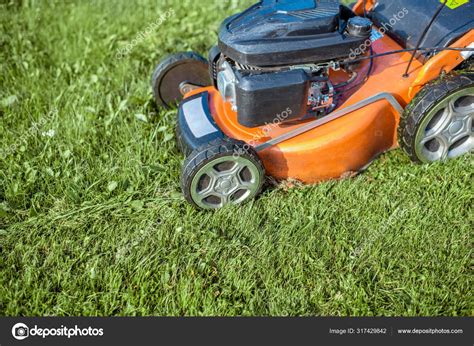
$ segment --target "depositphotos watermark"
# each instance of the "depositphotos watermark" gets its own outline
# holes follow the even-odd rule
[[[367,51],[367,50],[371,45],[374,41],[384,36],[387,31],[396,24],[401,21],[405,18],[405,16],[409,14],[409,10],[407,8],[403,8],[397,13],[392,16],[388,21],[383,23],[378,30],[373,29],[372,36],[364,42],[356,49],[351,49],[350,52],[349,59],[353,60],[357,57],[363,53]]]
[[[56,328],[41,328],[36,325],[30,329],[25,323],[16,323],[12,328],[11,332],[13,337],[18,340],[23,340],[29,337],[39,337],[43,338],[50,337],[65,337],[69,338],[74,337],[100,337],[104,335],[103,328],[96,328],[90,327],[82,328],[76,325],[73,327],[69,327],[62,325]]]
[[[147,38],[161,26],[164,22],[170,18],[175,15],[175,10],[171,8],[163,14],[154,22],[148,25],[146,29],[138,33],[132,41],[128,43],[125,47],[118,49],[117,50],[115,55],[116,59],[121,59],[127,56],[131,53],[135,46],[136,46]]]
[[[46,125],[50,121],[58,114],[58,110],[53,108],[46,116],[42,118],[37,122],[33,122],[31,126],[25,133],[18,137],[15,143],[5,149],[0,149],[0,157],[2,158],[15,153],[22,144],[22,143],[39,134],[44,137],[53,137],[55,134],[55,130],[51,129],[45,132],[41,132],[40,128]]]

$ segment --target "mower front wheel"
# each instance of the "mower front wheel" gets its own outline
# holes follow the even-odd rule
[[[398,132],[400,145],[413,161],[419,163],[428,163],[438,161],[443,161],[463,155],[474,149],[474,73],[453,73],[453,74],[426,85],[411,102],[402,116]]]
[[[263,166],[255,151],[243,142],[227,138],[225,139],[218,139],[194,150],[185,160],[182,171],[181,184],[184,196],[189,203],[201,209],[217,209],[229,205],[235,205],[244,203],[256,197],[261,190],[264,181],[265,173]]]

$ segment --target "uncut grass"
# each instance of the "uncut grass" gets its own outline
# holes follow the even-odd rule
[[[423,166],[413,165],[399,149],[386,154],[357,178],[289,189],[286,184],[266,189],[258,200],[242,207],[210,212],[196,211],[182,199],[178,183],[182,159],[174,144],[175,111],[159,111],[153,106],[148,79],[159,58],[174,51],[193,50],[203,53],[216,41],[216,30],[222,19],[251,3],[239,1],[203,1],[133,1],[12,1],[0,4],[0,118],[1,150],[10,152],[0,160],[0,314],[5,315],[303,315],[407,316],[422,315],[470,316],[474,312],[472,296],[472,155],[441,164]],[[171,7],[177,14],[163,23],[151,36],[138,42],[126,58],[116,59],[116,53]],[[42,124],[37,130],[30,130],[34,122]]]

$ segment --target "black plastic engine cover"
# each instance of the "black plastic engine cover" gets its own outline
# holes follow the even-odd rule
[[[252,74],[244,76],[237,76],[239,83],[237,84],[236,93],[238,109],[238,122],[242,125],[248,127],[255,127],[264,125],[278,120],[279,122],[301,118],[306,114],[310,79],[310,76],[302,70],[290,70],[281,72],[273,73]]]
[[[355,37],[342,33],[346,18],[343,17],[339,0],[263,0],[241,13],[226,19],[222,25],[219,34],[219,48],[223,54],[242,64],[263,67],[313,63],[347,57],[352,49],[359,47],[368,37]]]

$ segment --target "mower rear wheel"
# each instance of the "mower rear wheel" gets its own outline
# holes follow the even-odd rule
[[[156,104],[160,107],[170,108],[175,103],[180,102],[183,97],[182,93],[183,85],[187,84],[204,87],[212,84],[209,73],[209,68],[208,61],[197,53],[191,52],[184,52],[171,55],[161,61],[155,70],[152,76],[151,83],[153,93]]]
[[[463,155],[474,149],[474,73],[456,73],[433,82],[425,86],[411,102],[402,116],[398,132],[400,145],[413,161],[419,163],[428,163],[438,161],[443,161]]]
[[[185,160],[182,171],[181,185],[184,196],[189,203],[201,209],[217,209],[229,205],[235,205],[245,203],[257,196],[261,190],[265,175],[263,166],[255,151],[243,142],[227,138],[215,140],[193,151]]]

